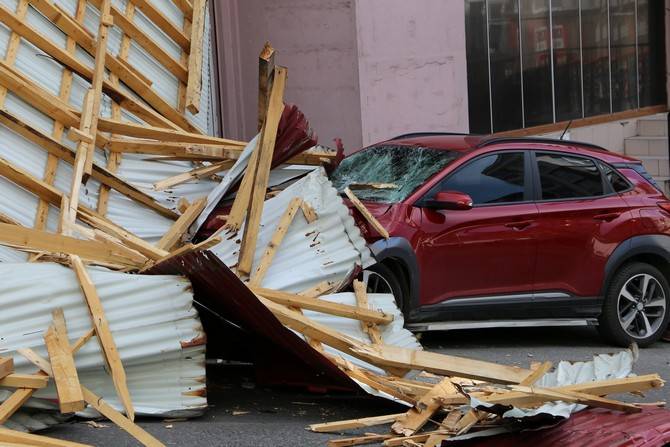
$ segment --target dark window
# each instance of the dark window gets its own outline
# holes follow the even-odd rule
[[[607,181],[612,187],[615,192],[622,192],[627,190],[630,188],[630,184],[626,180],[626,179],[613,168],[601,162],[600,165],[601,169]]]
[[[525,115],[525,123],[526,127],[545,124],[553,122],[553,104],[551,64],[551,39],[549,15],[549,0],[521,0],[521,18],[523,61],[523,71],[524,85],[523,92]]]
[[[439,186],[439,191],[459,191],[470,195],[474,204],[487,204],[517,202],[524,201],[525,185],[524,153],[510,152],[490,155],[479,158],[469,163],[444,180]]]
[[[491,121],[489,97],[489,77],[487,52],[488,45],[485,2],[476,2],[466,1],[466,42],[467,48],[468,98],[469,120],[470,132],[486,134],[491,133]]]
[[[561,121],[582,117],[582,102],[580,50],[580,24],[579,1],[552,1],[554,64],[556,120]]]
[[[502,0],[495,2],[489,2],[489,39],[491,70],[491,95],[494,132],[523,128],[519,41],[519,18],[516,0]]]
[[[666,103],[666,91],[665,82],[666,78],[665,55],[664,23],[664,2],[656,0],[638,0],[638,39],[639,83],[640,107]]]
[[[635,6],[636,0],[619,0],[615,2],[611,2],[610,7],[611,64],[612,76],[612,111],[617,112],[637,108],[637,75],[636,36]]]
[[[610,113],[610,95],[608,17],[608,0],[594,0],[587,2],[582,2],[582,26],[584,109],[585,116],[589,116]]]
[[[556,154],[537,153],[536,156],[540,179],[542,200],[564,199],[599,196],[604,194],[602,178],[599,170],[593,161],[585,158]]]

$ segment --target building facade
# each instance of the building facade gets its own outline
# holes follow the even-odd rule
[[[333,138],[341,137],[348,151],[403,133],[415,131],[444,131],[482,133],[544,134],[560,133],[570,121],[573,135],[621,152],[638,130],[637,119],[667,111],[665,0],[224,0],[213,2],[213,11],[223,134],[244,139],[256,134],[257,56],[266,39],[278,50],[277,62],[290,68],[286,99],[301,106],[323,144],[331,144]]]

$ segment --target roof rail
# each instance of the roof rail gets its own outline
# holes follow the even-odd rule
[[[455,132],[414,132],[410,133],[399,135],[390,139],[389,141],[403,139],[418,137],[433,136],[463,136],[476,135],[474,134]]]
[[[535,137],[531,136],[525,137],[498,137],[492,136],[492,137],[484,139],[475,146],[478,148],[500,143],[534,143],[532,142],[540,143],[544,143],[562,145],[572,145],[585,146],[596,150],[607,151],[605,148],[591,143],[571,140],[565,140],[543,137]]]

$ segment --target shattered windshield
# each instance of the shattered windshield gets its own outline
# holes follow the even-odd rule
[[[395,145],[382,145],[372,147],[354,154],[344,159],[330,177],[336,189],[341,192],[348,186],[360,199],[378,202],[391,203],[402,201],[429,178],[439,172],[461,154],[455,151],[433,149],[424,147]]]

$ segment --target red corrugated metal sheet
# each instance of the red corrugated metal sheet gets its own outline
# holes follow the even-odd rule
[[[352,380],[331,362],[308,345],[294,333],[283,326],[274,316],[249,290],[232,271],[211,252],[206,251],[186,254],[163,262],[147,272],[149,274],[180,274],[189,278],[193,284],[195,301],[200,305],[201,317],[207,336],[208,351],[226,347],[234,343],[239,350],[242,344],[244,349],[249,350],[255,363],[259,381],[270,384],[277,384],[307,386],[311,388],[356,391],[361,390]],[[212,311],[242,328],[247,332],[241,337],[239,333],[233,339],[222,322],[208,316]]]
[[[467,446],[472,447],[494,446],[499,447],[548,447],[552,446],[571,447],[660,447],[670,444],[670,410],[658,408],[646,408],[642,412],[634,414],[628,414],[600,409],[590,409],[574,414],[567,420],[554,427],[533,431],[524,431],[516,433],[464,441],[443,442],[443,447]]]

